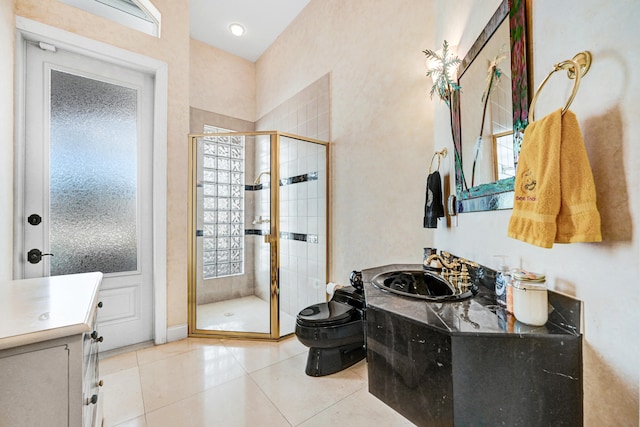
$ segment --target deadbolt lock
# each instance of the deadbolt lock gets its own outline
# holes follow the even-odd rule
[[[42,221],[42,219],[40,215],[36,214],[32,214],[27,218],[27,222],[31,225],[35,226],[40,224]]]

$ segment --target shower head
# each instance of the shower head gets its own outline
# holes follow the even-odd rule
[[[260,184],[261,179],[263,175],[269,175],[270,177],[270,172],[268,171],[264,171],[263,173],[262,171],[254,181],[255,186],[256,185]]]

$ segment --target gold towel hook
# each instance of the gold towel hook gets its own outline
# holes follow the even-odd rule
[[[431,160],[429,171],[429,175],[430,173],[431,175],[432,171],[433,160],[437,157],[438,161],[437,168],[436,170],[439,171],[440,163],[441,158],[446,158],[447,154],[447,148],[444,148],[440,151],[436,151],[433,156]]]
[[[575,80],[572,92],[566,104],[562,110],[562,115],[568,110],[578,91],[581,79],[589,71],[592,60],[591,52],[585,51],[579,53],[569,60],[562,61],[554,65],[552,70],[541,83],[537,89],[531,102],[529,109],[528,119],[529,123],[533,122],[535,120],[534,110],[537,99],[541,90],[554,72],[562,70],[566,70],[569,79],[575,79]],[[580,72],[576,72],[576,70],[580,70]]]

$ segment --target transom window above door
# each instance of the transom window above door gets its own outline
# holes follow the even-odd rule
[[[62,2],[86,11],[156,37],[160,37],[160,32],[161,14],[150,0],[60,0]]]

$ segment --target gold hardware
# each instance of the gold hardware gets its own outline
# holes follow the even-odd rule
[[[104,383],[103,380],[101,380],[96,384],[100,387],[102,387]]]
[[[467,266],[478,268],[478,264],[463,258],[455,258],[449,253],[442,250],[440,254],[432,254],[428,256],[424,263],[426,266],[430,265],[432,261],[437,260],[440,262],[443,267],[441,273],[442,278],[446,280],[461,292],[465,291],[462,288],[466,289],[469,285],[470,274],[469,274]],[[457,270],[458,266],[461,270]]]
[[[429,169],[429,174],[431,174],[432,170],[433,160],[437,157],[438,162],[436,171],[437,169],[439,172],[440,162],[441,158],[446,158],[447,154],[447,148],[444,148],[440,151],[436,151],[432,157]]]
[[[562,115],[568,110],[576,95],[580,84],[581,78],[585,76],[590,68],[592,60],[591,52],[585,51],[577,54],[571,59],[562,61],[554,65],[552,70],[540,84],[535,93],[530,105],[528,119],[530,123],[535,120],[534,107],[541,90],[553,73],[562,70],[566,70],[569,79],[575,79],[575,80],[572,92],[566,104],[562,110]],[[579,73],[575,71],[579,69]]]
[[[457,260],[461,265],[460,278],[460,285],[465,288],[469,286],[469,282],[470,276],[468,271],[467,266],[471,266],[478,269],[478,264],[474,262],[461,258]]]
[[[435,254],[429,255],[425,263],[426,265],[430,265],[430,264],[433,260],[437,260],[442,264],[444,268],[448,269],[452,269],[458,266],[458,265],[455,261],[451,262],[448,261],[448,256],[449,254],[445,252],[441,252],[442,255]]]
[[[271,236],[270,234],[266,234],[265,236],[264,234],[264,243],[271,243]]]
[[[264,171],[263,173],[262,171],[254,181],[255,186],[256,185],[260,184],[260,183],[262,176],[267,175],[271,176],[270,175],[270,171]]]

